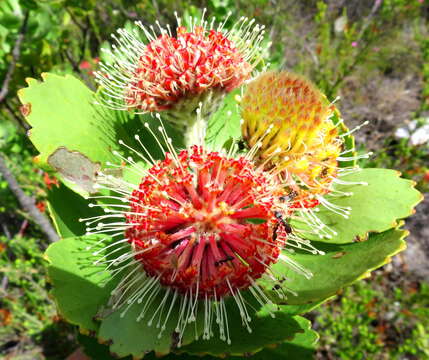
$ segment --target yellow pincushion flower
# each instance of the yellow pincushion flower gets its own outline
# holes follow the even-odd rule
[[[303,77],[287,72],[276,72],[272,71],[263,74],[250,83],[241,102],[242,110],[242,129],[243,137],[249,147],[256,149],[255,158],[267,169],[275,169],[289,185],[290,189],[295,191],[303,199],[307,199],[316,194],[323,194],[329,192],[331,183],[336,174],[337,168],[337,159],[340,155],[343,148],[343,141],[339,134],[337,125],[330,119],[338,111],[314,85]]]

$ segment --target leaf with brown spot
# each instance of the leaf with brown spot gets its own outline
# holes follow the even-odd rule
[[[333,255],[332,258],[336,259],[340,258],[346,254],[346,252],[342,251],[343,252],[339,252]]]
[[[85,192],[83,188],[92,191],[92,177],[96,164],[104,165],[106,161],[116,162],[116,157],[111,153],[114,149],[127,155],[126,151],[117,143],[120,138],[131,147],[138,148],[133,135],[138,133],[150,150],[158,148],[152,145],[153,141],[146,136],[141,122],[145,115],[141,115],[138,119],[131,113],[110,110],[102,106],[95,104],[96,96],[83,82],[70,75],[62,76],[43,73],[41,82],[31,79],[28,82],[29,87],[19,90],[18,95],[23,107],[28,124],[33,128],[27,133],[39,153],[40,165],[46,166],[50,157],[50,163],[64,170],[68,176],[81,185],[72,186],[70,181],[66,183],[76,192]],[[86,158],[84,171],[74,167],[64,168],[64,161],[54,161],[59,154],[54,154],[59,148],[64,148],[72,152],[77,152]],[[83,158],[68,157],[63,159],[81,162]]]
[[[313,276],[309,279],[292,270],[282,262],[273,265],[273,270],[280,276],[286,276],[289,280],[283,285],[296,292],[298,296],[289,296],[285,303],[297,305],[321,301],[336,294],[342,288],[367,275],[373,270],[387,263],[392,256],[405,249],[405,243],[403,239],[408,233],[407,231],[392,229],[382,233],[370,235],[367,241],[347,244],[330,244],[319,242],[313,242],[314,247],[324,251],[326,255],[316,255],[306,252],[284,253],[291,259],[311,272]],[[271,289],[271,285],[260,279],[259,284],[272,295],[273,300],[279,299]],[[342,253],[346,254],[338,257],[335,256]]]
[[[353,243],[356,238],[364,239],[372,232],[378,233],[399,226],[400,220],[409,216],[413,213],[413,209],[424,197],[414,188],[415,182],[400,177],[400,173],[394,170],[375,168],[366,168],[354,173],[342,176],[340,181],[351,182],[351,185],[336,184],[335,188],[340,191],[354,194],[350,196],[332,196],[328,195],[324,198],[336,206],[351,208],[350,215],[346,218],[320,205],[316,209],[318,210],[317,215],[321,222],[337,233],[330,238],[320,239],[318,235],[310,233],[307,237],[309,240],[340,244]],[[302,231],[307,229],[311,226],[301,221],[291,220],[291,226]],[[357,184],[362,182],[369,184],[367,185]]]
[[[31,112],[31,103],[26,103],[28,104],[24,104],[19,108],[22,115],[25,117],[29,116]]]
[[[90,194],[94,193],[97,191],[94,187],[97,174],[100,169],[100,163],[94,163],[86,156],[77,151],[71,151],[64,147],[59,147],[49,156],[47,162],[57,171],[62,175],[64,179],[71,182]]]

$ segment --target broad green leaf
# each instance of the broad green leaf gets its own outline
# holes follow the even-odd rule
[[[64,239],[50,245],[45,255],[46,259],[49,261],[48,272],[48,276],[53,286],[52,293],[58,308],[59,313],[69,322],[77,325],[84,331],[94,331],[98,329],[98,324],[94,321],[94,317],[101,306],[105,304],[110,297],[110,293],[113,288],[115,281],[108,281],[106,285],[102,287],[102,283],[107,277],[105,273],[100,273],[100,266],[93,266],[94,257],[91,253],[91,250],[87,250],[88,242],[88,238],[81,238],[77,237]]]
[[[81,218],[89,218],[89,217],[101,215],[102,211],[97,208],[90,208],[88,205],[88,201],[83,198],[62,184],[58,187],[52,187],[48,192],[48,205],[51,217],[52,218],[58,234],[63,238],[82,236],[86,234],[86,227],[85,223],[78,220]]]
[[[179,301],[174,306],[163,336],[158,338],[159,330],[155,324],[149,327],[147,317],[137,323],[136,319],[145,304],[136,304],[130,308],[124,317],[119,316],[123,309],[121,309],[108,315],[100,315],[100,311],[107,303],[114,287],[119,279],[111,280],[108,274],[100,273],[101,267],[93,265],[93,261],[96,259],[88,248],[88,237],[83,238],[68,238],[53,244],[48,248],[46,255],[49,262],[48,275],[53,285],[52,295],[55,299],[60,314],[69,322],[80,326],[82,331],[96,333],[100,340],[110,344],[110,351],[120,356],[132,355],[138,358],[153,350],[161,354],[167,354],[178,340],[174,331],[179,311]],[[194,326],[188,326],[183,339],[181,343],[186,344],[194,340]],[[153,314],[162,299],[161,294],[152,304],[147,314]],[[201,334],[201,323],[197,327],[197,333]],[[106,282],[105,286],[101,285]]]
[[[279,301],[275,303],[281,305],[281,309],[283,313],[286,313],[292,315],[299,315],[307,313],[313,310],[318,307],[322,304],[332,299],[334,297],[331,297],[312,302],[310,302],[302,304],[289,304],[287,300],[283,301]],[[286,286],[288,285],[286,282]],[[286,305],[283,304],[286,303]]]
[[[102,238],[101,236],[93,236],[89,242],[89,237],[67,238],[53,244],[47,250],[46,257],[49,262],[48,271],[48,276],[53,286],[52,294],[58,307],[59,312],[68,322],[78,325],[82,331],[95,333],[103,343],[109,343],[111,352],[123,356],[133,355],[138,358],[151,351],[161,354],[166,354],[177,345],[178,338],[174,330],[176,326],[179,312],[179,300],[175,303],[163,336],[158,338],[159,330],[156,325],[148,326],[148,316],[138,322],[136,320],[144,305],[137,303],[131,307],[124,317],[119,316],[123,308],[109,314],[109,311],[101,311],[106,305],[119,278],[111,279],[110,274],[101,273],[102,267],[92,264],[97,258],[92,253],[95,249],[88,249],[88,244]],[[196,330],[199,336],[201,332],[201,315],[195,331],[194,324],[188,325],[181,343],[186,344],[194,340]],[[158,296],[152,304],[148,312],[150,318],[162,300],[163,294]]]
[[[95,192],[93,186],[96,173],[105,166],[106,161],[117,163],[122,161],[112,154],[112,150],[117,150],[127,156],[132,152],[117,142],[121,139],[129,146],[140,151],[140,145],[134,140],[134,135],[138,135],[151,151],[160,152],[153,137],[142,124],[146,121],[154,122],[155,120],[145,115],[139,116],[123,111],[113,111],[95,103],[95,94],[79,80],[70,75],[62,76],[44,73],[42,82],[32,79],[27,79],[29,87],[19,90],[18,95],[23,105],[22,112],[32,127],[29,131],[29,137],[39,152],[38,160],[42,166],[48,164],[60,173],[65,184],[74,190],[83,194]]]
[[[369,232],[383,232],[398,225],[398,220],[413,214],[413,208],[422,200],[422,196],[414,187],[414,182],[400,177],[400,173],[394,170],[371,168],[367,168],[355,173],[341,177],[341,181],[354,182],[365,182],[369,185],[335,185],[336,189],[353,195],[340,197],[326,196],[327,200],[337,206],[352,208],[350,216],[346,218],[324,207],[319,204],[317,215],[322,222],[338,233],[332,239],[322,240],[331,243],[349,243],[365,239]],[[291,221],[293,227],[304,229],[309,225],[296,221]],[[316,235],[309,235],[307,239],[321,241]]]
[[[100,311],[106,304],[114,287],[119,279],[110,280],[109,275],[100,273],[100,267],[93,265],[94,257],[88,247],[88,237],[84,238],[70,238],[62,240],[50,246],[46,255],[49,262],[48,275],[53,285],[52,292],[60,313],[67,321],[80,326],[81,330],[96,332],[99,340],[110,345],[110,351],[120,356],[131,355],[138,358],[151,351],[161,354],[166,354],[176,349],[178,338],[175,330],[179,312],[179,302],[175,303],[162,337],[158,338],[159,330],[156,326],[158,317],[150,327],[148,321],[155,312],[163,298],[163,294],[159,294],[148,310],[149,315],[140,321],[136,320],[140,313],[144,304],[135,303],[121,318],[122,308],[112,313]],[[187,326],[180,350],[196,353],[204,353],[212,355],[254,353],[269,345],[279,344],[294,337],[298,333],[303,331],[298,317],[291,315],[287,306],[280,307],[276,312],[276,318],[271,318],[267,311],[260,310],[252,316],[251,326],[253,331],[250,335],[243,326],[235,303],[230,298],[228,302],[228,315],[232,344],[219,340],[218,336],[210,341],[198,341],[187,346],[197,335],[201,338],[203,316],[200,309],[196,328],[193,324]],[[108,283],[102,287],[102,282]]]
[[[315,348],[318,338],[318,334],[312,330],[310,321],[301,317],[295,317],[303,330],[295,334],[294,338],[271,348],[266,348],[251,357],[252,360],[289,360],[294,359],[305,360],[309,360],[313,359]],[[228,359],[235,360],[243,359],[241,357],[228,357]]]
[[[293,359],[308,360],[313,359],[313,355],[318,337],[317,333],[311,329],[310,321],[301,317],[295,317],[303,330],[304,331],[296,333],[292,339],[272,347],[264,349],[252,356],[251,359],[260,360],[288,360]],[[78,340],[84,348],[85,353],[93,360],[113,360],[118,358],[112,356],[109,350],[108,346],[100,344],[93,338],[80,335]],[[208,355],[204,356],[190,355],[185,353],[173,354],[173,353],[161,358],[164,360],[217,360],[220,358]],[[144,360],[155,360],[160,359],[153,352],[144,356]],[[243,359],[243,357],[228,356],[227,358],[231,360],[236,360]],[[124,359],[128,360],[128,357]]]
[[[276,352],[286,350],[306,354],[313,353],[311,348],[317,336],[310,328],[309,321],[298,316],[293,316],[297,312],[308,311],[316,305],[281,305],[276,312],[276,318],[272,319],[267,312],[260,311],[256,314],[252,314],[252,331],[250,335],[243,326],[235,304],[231,299],[227,304],[228,317],[232,344],[219,340],[219,335],[215,329],[215,337],[210,340],[194,340],[194,332],[188,328],[183,344],[190,343],[189,345],[176,349],[172,346],[177,340],[177,336],[174,332],[174,328],[177,322],[177,316],[173,315],[162,338],[158,340],[157,335],[159,331],[154,325],[147,327],[147,320],[138,322],[136,320],[141,310],[141,305],[132,307],[123,319],[116,313],[103,320],[100,329],[99,336],[101,342],[110,344],[110,351],[116,355],[123,356],[130,354],[138,358],[144,353],[153,349],[159,354],[167,354],[170,350],[177,351],[182,355],[170,355],[173,359],[194,358],[189,356],[184,356],[182,352],[197,354],[209,354],[217,357],[225,354],[238,355],[256,353],[267,346],[280,345]],[[154,302],[148,313],[154,313],[162,299],[161,295]],[[198,326],[198,334],[201,335],[201,328]],[[151,355],[144,358],[152,359]],[[209,355],[206,359],[213,359]],[[175,308],[176,313],[179,308]],[[118,328],[122,329],[118,333]],[[144,338],[140,334],[145,334]]]
[[[254,354],[266,347],[282,343],[286,340],[292,339],[296,334],[304,331],[301,326],[298,316],[294,316],[282,311],[280,306],[275,312],[275,318],[271,317],[270,313],[263,309],[250,314],[251,319],[250,326],[253,332],[249,333],[242,323],[241,317],[236,308],[236,304],[230,299],[226,305],[228,315],[231,344],[221,340],[216,328],[214,337],[209,340],[198,340],[178,350],[197,355],[228,356],[240,356]],[[254,302],[251,298],[249,303]]]
[[[113,159],[108,147],[114,145],[114,125],[112,120],[102,108],[94,105],[94,93],[79,80],[70,75],[62,76],[44,73],[42,82],[32,79],[27,80],[29,85],[27,88],[21,89],[18,93],[20,100],[26,108],[24,112],[27,121],[32,127],[29,133],[31,140],[40,153],[40,159],[41,163],[47,163],[49,157],[60,147],[64,147],[71,151],[77,151],[93,162],[98,162]]]
[[[206,147],[212,151],[220,151],[225,146],[228,141],[240,139],[241,137],[240,115],[238,105],[236,98],[240,93],[240,89],[236,89],[228,94],[224,99],[222,104],[218,110],[210,117],[208,121],[206,137],[205,141]]]
[[[120,357],[131,355],[135,358],[142,358],[147,352],[154,351],[160,355],[165,355],[177,348],[179,340],[179,335],[175,330],[180,312],[179,301],[176,301],[172,309],[171,313],[161,337],[159,337],[160,329],[156,326],[160,316],[155,316],[152,326],[148,324],[162,301],[165,293],[158,293],[147,311],[147,314],[141,321],[136,321],[145,305],[144,303],[134,303],[122,318],[121,313],[123,310],[120,309],[102,319],[98,336],[101,342],[110,344],[110,352],[115,354]],[[197,322],[188,324],[185,330],[181,342],[184,346],[195,340],[195,336],[201,336],[202,332],[202,317],[197,317]],[[161,323],[163,324],[170,302],[162,314]],[[200,316],[202,309],[199,309]],[[169,301],[173,298],[170,296]]]
[[[406,245],[403,239],[408,233],[407,231],[392,229],[382,233],[369,235],[368,240],[351,244],[341,244],[313,243],[316,248],[324,251],[326,255],[315,255],[304,252],[297,252],[293,254],[287,254],[287,256],[305,268],[313,273],[313,277],[308,279],[289,268],[281,261],[274,265],[274,270],[280,275],[285,276],[288,280],[284,282],[285,286],[295,291],[297,296],[290,295],[286,301],[280,301],[281,303],[294,304],[305,304],[320,301],[334,295],[342,288],[368,275],[373,270],[389,262],[392,256],[405,249]],[[261,281],[262,285],[269,291],[268,284]],[[273,298],[276,297],[271,289]]]

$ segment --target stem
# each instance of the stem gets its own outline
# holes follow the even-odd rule
[[[34,222],[41,228],[42,232],[46,235],[50,242],[54,242],[60,239],[59,237],[46,216],[40,212],[38,208],[35,205],[34,199],[26,195],[21,188],[16,179],[7,167],[5,162],[2,156],[0,154],[0,174],[4,177],[8,184],[10,189],[14,193],[18,200],[24,210],[28,212]]]

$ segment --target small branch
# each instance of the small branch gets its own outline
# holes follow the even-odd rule
[[[26,122],[21,119],[21,117],[16,114],[14,109],[9,103],[7,99],[4,102],[5,108],[7,109],[11,116],[16,122],[20,127],[26,131],[30,129],[31,127]]]
[[[23,237],[26,230],[29,224],[29,221],[26,219],[24,219],[24,221],[22,223],[19,231],[18,234],[21,237]]]
[[[3,230],[3,232],[7,239],[9,240],[13,237],[12,236],[10,232],[6,222],[5,222],[2,214],[0,212],[0,218],[1,226]]]
[[[28,21],[29,15],[29,10],[25,14],[24,20],[17,37],[15,43],[14,47],[12,51],[12,59],[10,63],[0,91],[0,103],[2,103],[8,94],[9,90],[9,85],[14,73],[16,65],[20,57],[21,51],[21,46],[24,39],[27,28]]]
[[[89,29],[90,27],[89,16],[87,16],[86,21],[85,27],[82,31],[82,42],[80,48],[80,54],[78,62],[79,64],[84,60],[85,56],[86,46],[88,41]]]
[[[335,95],[337,90],[341,85],[346,77],[350,75],[354,70],[361,60],[365,55],[366,50],[368,49],[371,44],[371,42],[367,42],[357,55],[351,64],[345,69],[344,73],[337,78],[334,84],[330,86],[331,92],[331,96]]]
[[[70,9],[66,7],[65,9],[68,14],[69,14],[71,18],[73,23],[83,32],[85,29],[85,28],[75,17],[72,11],[70,11]]]
[[[6,293],[7,288],[9,283],[9,280],[7,276],[5,276],[7,275],[3,276],[3,278],[1,282],[0,288],[2,289],[2,292]]]
[[[35,204],[34,200],[25,194],[22,190],[16,179],[7,167],[5,162],[2,156],[0,154],[0,174],[4,177],[8,184],[10,189],[14,193],[18,200],[24,210],[28,212],[34,222],[39,226],[50,242],[54,242],[60,239],[59,237],[46,216],[39,211]]]
[[[91,90],[95,91],[95,87],[94,85],[88,76],[81,71],[78,64],[74,59],[72,55],[66,50],[65,49],[64,54],[65,56],[71,65],[73,69],[77,74],[85,83]]]
[[[364,22],[362,27],[360,31],[359,32],[358,38],[360,39],[370,24],[373,18],[382,4],[382,0],[376,0],[374,3],[369,15],[364,19]]]
[[[156,0],[152,0],[152,4],[156,12],[157,17],[158,19],[162,17],[161,16],[159,8]]]

